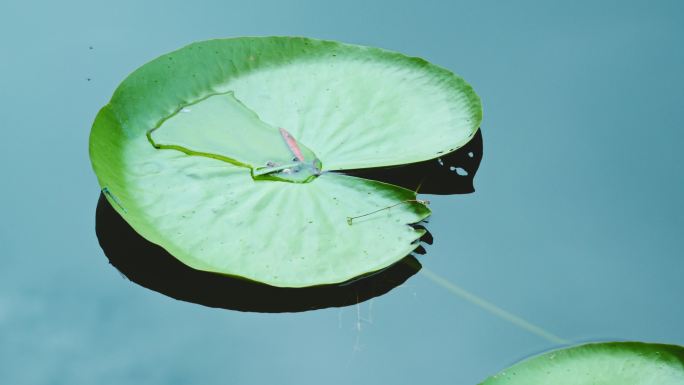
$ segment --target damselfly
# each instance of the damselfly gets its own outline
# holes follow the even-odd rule
[[[347,221],[348,225],[352,225],[354,219],[362,218],[382,211],[387,210],[402,204],[409,203],[417,203],[427,205],[431,202],[429,200],[415,199],[408,199],[383,208],[357,216],[351,217],[347,217]]]

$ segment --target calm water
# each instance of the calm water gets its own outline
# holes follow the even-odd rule
[[[421,273],[386,295],[353,307],[292,314],[256,314],[213,309],[177,301],[130,283],[109,265],[95,238],[94,216],[99,190],[88,159],[87,146],[90,123],[120,81],[135,68],[158,55],[200,39],[246,35],[303,35],[382,47],[422,57],[453,70],[471,82],[484,101],[484,152],[474,194],[431,198],[434,215],[429,225],[436,241],[420,259],[425,268],[556,335],[574,342],[602,339],[626,339],[684,344],[684,238],[682,102],[684,98],[684,7],[681,2],[572,2],[550,5],[543,1],[496,7],[491,2],[457,2],[345,1],[327,5],[314,1],[226,2],[129,1],[29,2],[11,1],[0,4],[0,33],[3,51],[0,67],[2,202],[3,220],[0,225],[0,382],[4,384],[364,384],[474,384],[517,360],[559,345],[495,316],[456,295]]]

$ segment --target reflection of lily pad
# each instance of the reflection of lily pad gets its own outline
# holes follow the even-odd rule
[[[475,134],[481,119],[480,101],[468,84],[450,72],[419,59],[379,49],[301,38],[276,37],[227,39],[196,43],[151,61],[131,74],[116,90],[110,103],[99,112],[91,132],[90,151],[93,167],[109,201],[137,232],[195,269],[238,276],[276,286],[299,287],[340,282],[386,267],[412,252],[424,231],[408,226],[427,217],[430,212],[410,190],[388,184],[330,172],[397,165],[432,159],[461,147]],[[346,219],[388,207],[392,207],[349,223]]]
[[[672,345],[639,343],[634,341],[588,344],[550,352],[521,362],[484,381],[481,385],[655,385],[684,385],[684,347]]]

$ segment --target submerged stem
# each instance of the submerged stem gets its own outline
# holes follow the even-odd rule
[[[424,276],[440,286],[448,290],[459,297],[483,309],[492,314],[517,326],[550,342],[557,344],[567,345],[571,342],[562,338],[509,312],[500,308],[492,303],[473,294],[442,277],[426,268],[422,268],[421,272]]]

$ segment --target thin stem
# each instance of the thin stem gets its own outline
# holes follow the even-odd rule
[[[529,322],[522,318],[502,309],[490,302],[471,293],[428,269],[424,267],[421,271],[422,275],[459,297],[483,309],[499,318],[509,322],[552,343],[563,345],[569,345],[571,342],[556,335],[540,327]]]

